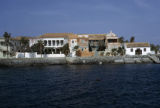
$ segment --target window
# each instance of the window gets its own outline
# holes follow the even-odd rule
[[[51,40],[48,41],[49,46],[51,46]]]
[[[85,43],[85,40],[81,40],[81,43]]]
[[[63,45],[63,40],[59,41],[61,42],[61,45]]]
[[[146,52],[146,48],[144,48],[144,52]]]
[[[55,41],[57,42],[57,46],[59,46],[59,40]]]
[[[3,56],[4,58],[7,54],[7,52],[5,51],[3,51]]]
[[[47,46],[47,40],[44,41],[44,46]]]
[[[108,39],[108,43],[115,43],[119,41],[116,39]]]
[[[55,45],[55,40],[52,40],[52,43],[54,47]]]
[[[81,50],[83,51],[83,47]]]
[[[132,49],[129,51],[133,52],[133,49]]]

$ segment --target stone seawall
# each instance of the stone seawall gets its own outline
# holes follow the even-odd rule
[[[43,65],[57,65],[66,64],[66,61],[65,57],[61,57],[59,58],[22,58],[24,59],[20,58],[16,59],[17,58],[9,59],[0,59],[0,66],[28,66]]]
[[[128,64],[135,63],[133,64],[138,63],[153,63],[153,61],[147,56],[117,56],[109,57],[111,56],[108,56],[104,57],[74,57],[70,58],[72,57],[67,57],[66,60],[68,64],[106,64],[110,63],[115,64]]]
[[[8,59],[0,59],[0,66],[26,66],[43,65],[55,65],[72,64],[106,64],[110,63],[115,64],[130,64],[147,63],[156,63],[148,56],[112,56],[114,57],[107,56],[103,57],[99,56],[100,57],[67,57],[51,58],[25,58],[21,59],[23,58],[15,59],[16,58]],[[156,56],[159,58],[160,56]]]

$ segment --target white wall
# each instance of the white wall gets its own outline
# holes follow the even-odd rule
[[[75,54],[76,50],[75,52],[74,47],[78,45],[77,43],[77,39],[70,39],[69,43],[70,41],[70,46],[69,47],[71,56],[73,57],[77,56]]]
[[[126,55],[135,55],[136,50],[138,49],[142,50],[142,55],[146,55],[151,53],[150,47],[136,47],[132,48],[125,48],[126,52]],[[146,51],[144,51],[144,48],[146,48]],[[131,49],[133,49],[133,52],[131,52]]]
[[[16,58],[37,58],[41,58],[41,54],[37,54],[37,52],[32,53],[28,52],[25,52],[25,54],[23,53],[17,52],[16,54]],[[59,57],[65,57],[65,55],[63,54],[42,54],[42,58],[46,58]],[[25,56],[26,57],[24,57],[24,56]]]
[[[55,48],[62,47],[69,41],[67,39],[63,38],[41,38],[37,39],[30,39],[29,41],[29,45],[30,47],[35,44],[40,40],[45,41],[45,40],[48,41],[50,40],[51,42],[51,46],[48,45],[48,44],[44,47],[48,47],[53,48],[53,47]],[[63,45],[60,44],[60,41],[58,47],[56,44],[53,46],[52,41],[54,40],[55,41],[59,40],[59,41],[63,40]],[[47,41],[47,43],[48,43],[48,42]]]

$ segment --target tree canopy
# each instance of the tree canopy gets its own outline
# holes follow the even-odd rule
[[[130,39],[130,42],[135,42],[135,37],[133,35]]]
[[[160,45],[158,45],[150,44],[151,50],[154,51],[155,51],[156,55],[157,53],[160,49]]]
[[[12,35],[7,32],[4,32],[3,36],[5,40],[5,43],[7,47],[7,59],[8,57],[9,52],[8,51],[8,47],[10,42],[9,41],[11,36]]]
[[[20,39],[21,47],[21,51],[24,52],[26,51],[28,46],[29,46],[29,39],[26,37],[21,37]]]
[[[68,43],[66,44],[61,48],[61,52],[67,56],[68,55],[70,51],[69,50],[69,44]]]
[[[121,37],[120,36],[118,40],[120,43],[124,43],[124,37],[122,36]]]

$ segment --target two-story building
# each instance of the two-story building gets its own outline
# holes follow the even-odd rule
[[[74,48],[77,46],[78,49],[78,42],[77,38],[78,40],[78,35],[74,34],[72,36],[71,34],[68,38],[69,48],[70,52],[70,56],[75,57],[76,55],[76,50],[79,50]]]
[[[111,31],[110,30],[110,34],[109,32],[106,36],[105,44],[106,42],[106,51],[108,52],[112,52],[110,51],[115,48],[118,49],[116,48],[121,47],[121,45],[118,41],[118,36],[114,33]]]
[[[45,34],[44,34],[40,36],[34,38],[30,38],[29,41],[29,45],[30,47],[35,44],[38,43],[39,40],[42,40],[44,44],[45,50],[46,53],[49,54],[53,54],[51,53],[55,54],[59,54],[60,52],[60,48],[61,48],[66,44],[68,43],[68,38],[70,35],[74,35],[71,33],[47,33]]]
[[[8,46],[8,48],[7,47],[6,42],[5,44],[5,40],[2,36],[0,39],[0,58],[7,58],[7,56],[10,57],[14,57],[16,52],[17,52],[17,51],[19,47],[19,41],[18,41],[14,38],[10,38]],[[6,50],[8,49],[8,51]]]

